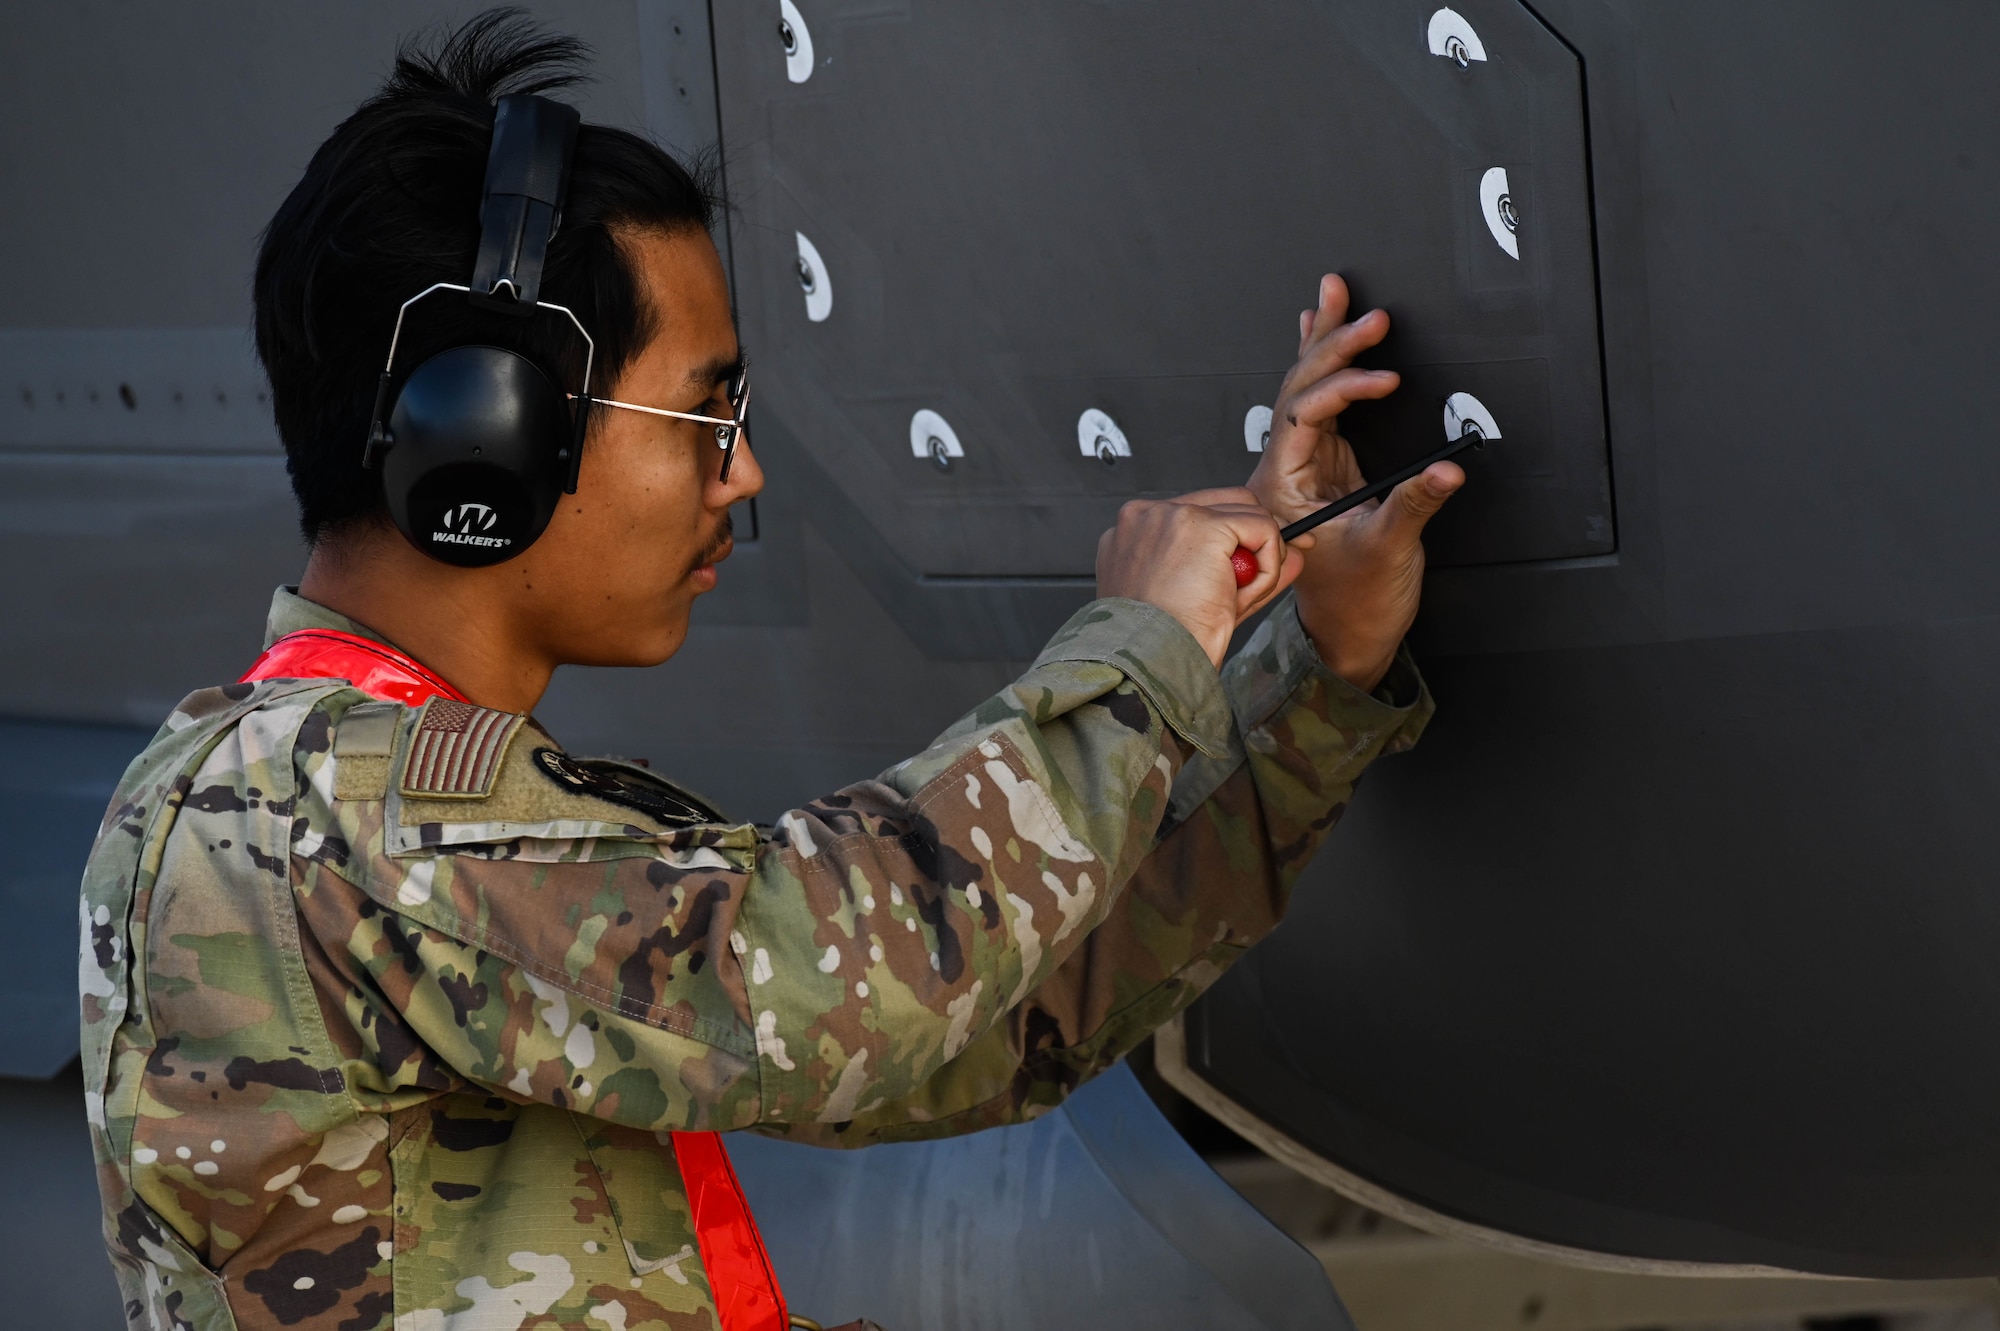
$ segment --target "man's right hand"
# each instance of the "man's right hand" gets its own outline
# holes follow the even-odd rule
[[[1146,601],[1174,616],[1192,634],[1218,669],[1237,625],[1289,586],[1305,565],[1301,551],[1312,547],[1310,534],[1287,546],[1280,538],[1279,525],[1246,487],[1199,491],[1167,501],[1133,500],[1121,507],[1116,525],[1100,538],[1096,566],[1098,596]],[[1230,556],[1239,545],[1257,556],[1258,574],[1246,587],[1237,587]]]

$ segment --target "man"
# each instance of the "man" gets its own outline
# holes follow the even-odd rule
[[[1431,706],[1399,646],[1418,602],[1422,525],[1464,478],[1447,463],[1288,550],[1277,527],[1360,483],[1332,422],[1348,401],[1391,392],[1396,377],[1348,365],[1388,328],[1379,310],[1345,323],[1346,288],[1325,278],[1276,408],[1278,427],[1249,487],[1126,506],[1098,547],[1098,591],[1022,677],[896,768],[757,827],[733,823],[639,766],[572,757],[527,717],[559,664],[654,665],[674,654],[730,546],[728,511],[765,483],[740,421],[746,388],[702,181],[635,136],[587,125],[574,135],[539,293],[590,332],[590,363],[562,319],[495,314],[449,293],[404,303],[485,263],[482,218],[501,153],[494,101],[561,86],[578,47],[489,14],[427,51],[405,50],[387,84],[324,143],[265,234],[255,285],[258,338],[312,553],[300,588],[275,594],[264,656],[245,682],[191,694],[126,775],[85,876],[84,1059],[110,1248],[135,1326],[338,1329],[784,1327],[786,1315],[714,1132],[749,1128],[834,1147],[953,1134],[1030,1118],[1121,1057],[1276,923],[1294,880],[1372,757],[1413,743]],[[433,357],[470,345],[526,358],[594,405],[574,486],[509,557],[465,567],[398,507],[395,450],[415,447],[413,427],[381,421]],[[1234,629],[1266,607],[1270,618],[1225,666]],[[1256,578],[1238,589],[1230,566],[1238,545],[1257,556]]]

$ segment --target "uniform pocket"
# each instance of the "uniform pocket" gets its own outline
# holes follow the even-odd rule
[[[707,1278],[701,1262],[691,1208],[668,1134],[629,1128],[573,1114],[574,1121],[600,1177],[620,1239],[635,1276],[660,1275],[677,1285],[698,1286],[705,1302],[709,1295]]]

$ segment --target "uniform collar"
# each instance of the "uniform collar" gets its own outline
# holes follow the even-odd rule
[[[329,629],[356,635],[393,648],[395,644],[366,626],[317,603],[300,596],[296,587],[281,586],[274,591],[268,616],[263,646],[266,650],[282,636],[305,629]]]

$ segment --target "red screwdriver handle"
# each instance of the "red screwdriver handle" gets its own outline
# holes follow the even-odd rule
[[[1388,492],[1396,486],[1423,472],[1432,464],[1452,457],[1465,449],[1483,447],[1485,439],[1475,431],[1469,431],[1436,452],[1388,476],[1364,486],[1286,526],[1280,532],[1281,540],[1288,542],[1320,525]],[[1236,584],[1239,588],[1248,586],[1257,576],[1258,568],[1256,557],[1247,547],[1239,546],[1232,552],[1231,562]]]
[[[1258,562],[1254,553],[1246,547],[1239,545],[1232,553],[1230,557],[1236,585],[1240,588],[1248,586],[1257,577],[1259,570]]]

